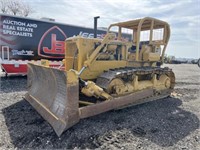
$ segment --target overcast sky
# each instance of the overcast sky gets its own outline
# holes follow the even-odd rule
[[[89,27],[93,27],[93,16],[100,16],[98,23],[98,27],[108,27],[110,23],[125,21],[129,20],[148,16],[157,18],[168,22],[171,26],[171,32],[172,32],[168,47],[167,48],[167,54],[176,56],[177,58],[181,57],[190,58],[200,58],[200,0],[47,0],[25,0],[33,7],[35,12],[29,17],[38,18],[45,17],[54,18],[57,22],[61,22],[65,23]]]

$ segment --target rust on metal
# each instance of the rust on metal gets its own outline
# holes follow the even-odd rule
[[[96,105],[91,105],[84,107],[80,108],[80,118],[85,118],[99,114],[116,108],[136,102],[137,102],[142,99],[151,96],[153,96],[153,89],[147,89],[142,91],[136,92],[135,93],[120,97],[115,98],[111,100],[95,104]]]
[[[76,84],[67,84],[66,75],[63,71],[56,69],[45,67],[29,64],[28,65],[29,71],[31,71],[32,75],[32,81],[31,81],[27,83],[32,83],[29,87],[28,93],[26,94],[25,98],[39,113],[46,120],[51,124],[58,136],[59,136],[63,133],[62,132],[75,124],[79,121],[79,113],[78,109],[79,105],[79,94],[78,96],[79,91],[79,87],[78,83]]]

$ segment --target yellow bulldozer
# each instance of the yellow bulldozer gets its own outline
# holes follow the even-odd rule
[[[80,119],[96,115],[113,109],[117,109],[166,97],[170,95],[175,85],[175,76],[171,69],[166,67],[161,67],[164,57],[165,52],[170,36],[170,27],[168,23],[154,18],[146,17],[145,18],[112,24],[108,28],[107,34],[103,39],[93,38],[84,38],[80,36],[72,37],[66,39],[65,57],[64,62],[65,70],[62,70],[42,65],[38,65],[30,63],[28,65],[28,92],[25,97],[25,98],[39,113],[43,118],[49,122],[54,129],[57,135],[59,136],[67,129],[79,122]],[[123,39],[123,33],[126,29],[130,31],[132,39],[128,41]],[[149,35],[143,41],[142,35],[146,33]],[[113,32],[113,29],[117,29],[117,32]],[[156,33],[161,34],[156,37]]]

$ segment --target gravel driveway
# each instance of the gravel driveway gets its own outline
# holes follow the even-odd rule
[[[1,87],[0,96],[0,149],[15,148],[21,148],[48,149],[52,148],[73,149],[92,149],[96,148],[105,149],[128,149],[132,150],[137,149],[146,149],[150,150],[165,149],[183,150],[186,149],[195,150],[200,149],[200,83],[200,68],[196,67],[198,65],[183,64],[179,65],[167,65],[175,71],[176,79],[176,86],[172,97],[167,98],[119,110],[114,110],[86,119],[80,121],[79,123],[68,130],[59,138],[56,135],[51,127],[23,98],[23,97],[26,92],[26,77],[16,77],[12,76],[6,79],[2,73],[0,83]]]

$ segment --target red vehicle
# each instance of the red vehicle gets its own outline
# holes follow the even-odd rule
[[[75,36],[76,35],[80,35],[84,37],[93,38],[93,28],[88,28],[60,23],[52,21],[48,21],[26,18],[0,14],[0,64],[2,69],[7,75],[12,74],[21,74],[25,75],[27,72],[27,62],[34,62],[40,64],[42,59],[48,59],[51,67],[58,67],[62,64],[62,60],[64,57],[64,40],[69,37]],[[102,38],[106,34],[106,30],[97,30],[97,37]]]

